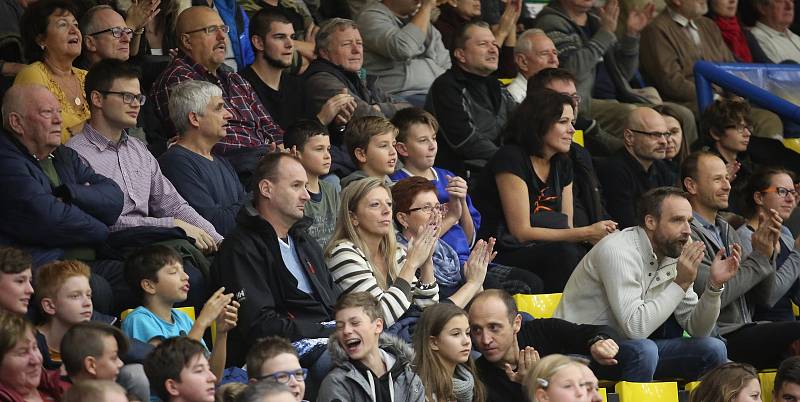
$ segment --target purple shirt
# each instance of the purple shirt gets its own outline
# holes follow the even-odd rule
[[[82,131],[69,140],[66,145],[76,151],[97,173],[110,178],[116,182],[124,192],[124,203],[122,212],[116,223],[110,227],[112,231],[141,226],[176,227],[174,219],[179,219],[202,229],[208,233],[216,242],[220,242],[223,238],[208,221],[198,214],[180,195],[169,180],[163,176],[157,161],[142,142],[124,132],[121,137],[119,143],[115,144],[109,140],[87,123]]]
[[[214,151],[223,153],[237,148],[256,147],[273,143],[282,144],[283,131],[273,120],[261,103],[251,85],[237,73],[220,68],[216,71],[216,75],[212,74],[203,66],[194,62],[187,54],[180,53],[166,69],[161,73],[152,87],[151,96],[154,102],[156,114],[168,130],[168,134],[177,134],[170,119],[168,107],[169,89],[182,82],[192,80],[199,80],[213,83],[222,89],[226,108],[234,116],[226,123],[227,135],[215,145]]]

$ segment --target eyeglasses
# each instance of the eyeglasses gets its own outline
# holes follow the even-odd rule
[[[574,100],[575,104],[580,104],[582,98],[581,97],[581,96],[576,93],[561,93],[564,95],[568,96]]]
[[[143,94],[135,94],[128,92],[104,91],[97,91],[102,94],[107,95],[112,94],[121,96],[124,103],[127,104],[132,104],[133,101],[136,100],[138,101],[139,105],[144,105],[146,101],[146,96]]]
[[[230,31],[230,27],[226,25],[212,25],[186,32],[184,34],[190,34],[199,32],[203,32],[207,35],[211,35],[215,34],[219,31],[226,34]]]
[[[753,129],[753,125],[738,124],[736,125],[729,125],[724,128],[729,129],[734,129],[739,133],[744,133],[745,129],[752,133]]]
[[[304,381],[308,374],[308,369],[303,368],[292,371],[281,371],[270,374],[265,375],[257,378],[259,380],[264,380],[276,382],[285,384],[289,383],[292,378],[299,382],[304,382]]]
[[[792,197],[797,197],[798,194],[796,190],[783,187],[770,187],[760,192],[765,193],[777,193],[778,197],[787,198],[791,193]]]
[[[408,213],[411,213],[417,211],[422,211],[426,213],[426,214],[430,214],[434,211],[438,212],[442,212],[446,210],[446,205],[440,204],[437,204],[433,205],[426,205],[422,207],[408,209]]]
[[[89,36],[94,36],[108,32],[111,32],[114,38],[120,38],[123,33],[128,36],[132,36],[133,32],[132,28],[122,27],[114,27],[103,30],[89,34]]]
[[[652,139],[658,139],[663,137],[665,139],[669,138],[672,134],[673,133],[669,131],[663,132],[651,132],[632,129],[627,129],[632,132],[645,135],[651,138]]]

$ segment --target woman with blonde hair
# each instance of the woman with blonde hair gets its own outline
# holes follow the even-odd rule
[[[368,177],[354,182],[348,185],[341,194],[341,203],[335,230],[325,251],[326,263],[335,282],[343,289],[343,293],[368,292],[379,299],[387,328],[392,326],[415,305],[421,309],[437,303],[439,290],[433,273],[432,254],[436,238],[436,225],[431,225],[420,231],[420,235],[410,241],[407,251],[397,243],[393,224],[391,191],[381,178]],[[418,270],[421,277],[415,276]]]
[[[413,345],[416,352],[414,367],[424,386],[426,400],[442,402],[483,402],[486,398],[483,384],[478,377],[474,361],[470,356],[471,342],[468,318],[464,310],[450,303],[441,303],[425,309],[414,333]]]
[[[590,402],[590,396],[586,389],[583,368],[584,364],[573,358],[558,354],[553,354],[543,358],[536,363],[533,369],[525,379],[524,383],[530,402]]]
[[[704,375],[701,379],[700,385],[692,391],[689,402],[761,402],[761,389],[757,374],[755,370],[751,365],[732,362],[717,367]]]

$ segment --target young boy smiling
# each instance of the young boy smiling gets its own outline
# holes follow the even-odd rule
[[[336,330],[329,341],[328,348],[335,367],[324,379],[319,391],[318,402],[345,401],[349,400],[358,401],[367,400],[377,402],[401,401],[408,402],[425,402],[422,380],[410,368],[414,358],[414,352],[409,345],[397,338],[387,334],[381,335],[383,331],[383,322],[379,301],[368,292],[356,292],[343,295],[335,305]]]

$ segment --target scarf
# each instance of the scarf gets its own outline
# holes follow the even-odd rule
[[[472,402],[474,393],[474,379],[472,373],[463,365],[459,363],[456,367],[453,380],[453,391],[457,402]]]
[[[734,54],[738,61],[743,62],[752,63],[753,59],[748,44],[737,17],[728,17],[714,16],[713,18],[720,30],[724,40]]]

